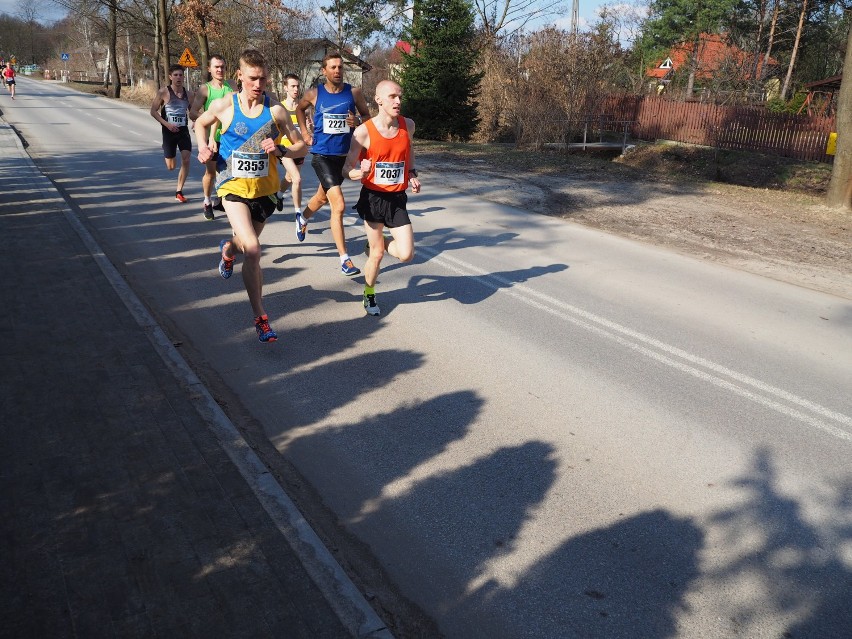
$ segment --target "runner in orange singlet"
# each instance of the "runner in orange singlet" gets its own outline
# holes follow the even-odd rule
[[[400,115],[402,89],[397,83],[386,80],[377,85],[375,99],[380,112],[355,129],[346,162],[350,179],[361,179],[362,187],[356,208],[365,225],[368,242],[365,251],[368,257],[364,270],[365,284],[363,303],[366,313],[376,316],[381,313],[375,297],[375,285],[385,251],[403,262],[409,262],[414,256],[413,229],[406,209],[407,199],[406,190],[410,184],[414,193],[419,193],[421,185],[415,169],[412,143],[415,127],[414,121]],[[385,238],[383,231],[386,226],[392,237]]]

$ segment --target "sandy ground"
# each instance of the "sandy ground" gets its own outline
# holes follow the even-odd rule
[[[438,184],[486,199],[537,213],[561,217],[571,222],[593,227],[794,284],[852,299],[852,214],[823,206],[820,199],[811,196],[701,181],[625,180],[600,170],[557,175],[528,171],[513,173],[484,161],[448,162],[437,153],[418,153],[417,160],[425,190],[432,184]]]

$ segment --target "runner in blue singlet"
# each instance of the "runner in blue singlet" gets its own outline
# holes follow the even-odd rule
[[[358,275],[360,271],[347,254],[343,224],[345,202],[341,186],[344,180],[343,167],[349,148],[353,128],[370,117],[369,110],[360,89],[343,82],[343,61],[340,53],[330,53],[325,56],[322,63],[325,82],[307,91],[295,108],[299,126],[308,145],[314,144],[311,150],[313,156],[312,165],[320,182],[317,192],[310,200],[302,213],[296,215],[297,238],[300,242],[305,240],[308,220],[325,204],[329,202],[331,210],[330,226],[340,258],[342,273],[347,276]],[[306,110],[314,109],[313,130],[306,126]]]

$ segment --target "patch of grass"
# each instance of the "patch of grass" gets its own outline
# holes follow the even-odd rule
[[[436,161],[460,164],[468,170],[475,170],[477,166],[494,170],[508,171],[515,170],[551,175],[573,175],[592,172],[615,179],[652,179],[668,181],[683,180],[717,182],[749,187],[822,196],[827,190],[831,175],[831,164],[801,161],[779,156],[677,144],[638,144],[623,155],[609,151],[566,152],[556,149],[519,148],[512,144],[483,144],[417,141],[415,147],[417,155]]]

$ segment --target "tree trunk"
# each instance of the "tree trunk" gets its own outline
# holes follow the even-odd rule
[[[112,81],[112,89],[111,96],[116,99],[120,97],[121,87],[121,81],[118,67],[117,44],[117,0],[111,0],[109,6],[109,34],[108,32],[109,43],[110,73]]]
[[[761,43],[767,10],[767,0],[760,0],[758,11],[758,31],[755,43],[754,52],[754,57],[752,75],[752,92],[756,92],[760,79],[760,74],[761,70],[759,62],[760,58]]]
[[[694,89],[695,76],[699,66],[700,60],[701,36],[700,32],[696,34],[691,54],[689,58],[689,73],[685,95],[687,99],[692,98]]]
[[[202,23],[202,30],[197,36],[200,54],[200,63],[199,70],[201,74],[201,77],[199,81],[199,86],[210,80],[207,76],[209,67],[209,58],[210,54],[209,47],[209,40],[206,31],[206,25]]]
[[[808,3],[808,0],[803,0],[803,2],[793,48],[784,83],[782,87],[780,97],[782,100],[786,100],[786,95],[789,88],[791,78],[795,62],[803,28],[804,21]]]
[[[830,206],[844,208],[852,212],[852,26],[850,26],[847,42],[844,65],[844,73],[838,96],[838,107],[836,117],[837,142],[833,168],[826,199],[826,203]]]
[[[166,0],[158,0],[159,26],[159,35],[161,43],[162,58],[161,62],[163,71],[164,83],[168,81],[169,74],[168,69],[171,63],[170,58],[169,42],[168,37],[168,17],[166,9]]]
[[[768,64],[771,56],[771,52],[774,42],[774,36],[778,19],[780,0],[775,0],[772,19],[771,21],[770,30],[768,37],[767,49],[764,58],[763,68],[764,70],[768,68]]]
[[[131,49],[130,34],[128,30],[126,33],[127,55],[127,70],[128,82],[131,87],[134,85],[133,69],[132,64],[132,53]]]
[[[155,16],[155,26],[153,35],[154,45],[153,79],[157,89],[163,85],[160,75],[162,71],[161,57],[160,36],[159,3],[159,1],[154,4]]]
[[[112,51],[108,43],[106,54],[106,57],[103,74],[102,85],[104,89],[109,89],[110,75],[111,65]]]

